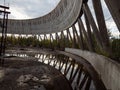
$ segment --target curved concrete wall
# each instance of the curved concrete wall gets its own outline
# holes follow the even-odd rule
[[[57,7],[50,13],[42,17],[37,18],[33,19],[23,20],[8,20],[8,33],[15,34],[45,34],[58,32],[66,29],[69,27],[75,22],[79,15],[82,5],[83,0],[61,0]]]
[[[115,62],[115,61],[112,60],[108,58],[101,55],[96,54],[88,51],[83,51],[79,49],[66,48],[65,51],[76,55],[80,56],[84,58],[90,63],[91,63],[91,64],[99,74],[107,89],[110,90],[120,90],[120,64]]]

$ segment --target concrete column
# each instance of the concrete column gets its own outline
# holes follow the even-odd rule
[[[85,4],[84,2],[83,6],[83,10],[88,18],[88,20],[91,25],[95,36],[100,47],[102,48],[103,44],[102,46],[102,41],[100,36],[100,32],[99,32],[93,17],[89,8],[86,2]]]
[[[112,16],[113,16],[113,20],[114,19],[119,30],[120,32],[120,0],[103,0],[107,3],[106,4],[108,7]]]
[[[83,35],[80,23],[80,20],[78,18],[78,23],[80,35],[81,45],[81,49],[85,50],[84,49],[84,46]]]
[[[73,44],[74,46],[72,47],[77,48],[76,37],[75,31],[72,25],[73,35]]]
[[[52,34],[50,34],[50,48],[52,48],[53,47],[52,40],[51,41],[52,37]]]
[[[74,45],[73,40],[73,39],[70,33],[69,29],[67,29],[67,32],[71,42],[72,42],[72,47],[74,46],[73,43]]]
[[[83,24],[82,20],[80,19],[79,18],[81,29],[83,32],[85,37],[84,37],[88,48],[91,52],[92,51],[92,47],[90,42],[88,38],[88,35]]]
[[[94,49],[94,43],[92,38],[92,34],[90,25],[88,21],[88,19],[85,13],[84,12],[85,21],[87,29],[88,37],[88,39],[90,43],[92,51],[96,51]]]
[[[110,52],[110,50],[109,37],[107,31],[107,30],[104,17],[102,8],[100,0],[92,0],[93,2],[93,4],[96,16],[99,29],[101,37],[103,43],[103,47],[106,52]]]
[[[77,31],[75,25],[72,26],[75,32],[77,38],[77,42],[79,46],[80,49],[81,47],[81,40],[80,39]]]

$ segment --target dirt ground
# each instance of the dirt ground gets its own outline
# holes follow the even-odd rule
[[[4,63],[4,67],[0,67],[0,90],[72,90],[69,83],[68,82],[64,76],[58,71],[52,67],[39,62],[34,60],[24,60],[24,58],[16,57],[8,57],[10,58],[6,58]]]

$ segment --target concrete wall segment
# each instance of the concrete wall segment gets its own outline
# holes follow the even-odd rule
[[[104,56],[96,54],[97,53],[88,52],[90,51],[85,51],[78,49],[66,48],[65,51],[76,55],[80,56],[84,58],[93,66],[100,76],[105,85],[108,90],[120,90],[120,64]]]
[[[59,32],[66,29],[72,25],[76,20],[78,17],[81,10],[83,0],[61,0],[57,7],[54,10],[48,14],[42,17],[37,18],[33,19],[23,20],[15,20],[9,19],[8,22],[8,33],[19,34],[43,34],[54,33]]]

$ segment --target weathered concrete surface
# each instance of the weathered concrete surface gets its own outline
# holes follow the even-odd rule
[[[29,61],[29,60],[27,61],[23,59],[22,58],[18,60],[18,58],[14,57],[10,57],[12,58],[6,58],[5,61],[4,67],[0,67],[0,90],[65,90],[63,89],[68,90],[72,90],[72,89],[66,78],[58,71],[54,68],[50,66],[44,64],[36,61]],[[62,83],[63,82],[65,83]]]
[[[120,3],[120,0],[105,0],[106,3],[110,11],[112,16],[113,16],[114,22],[115,20],[117,27],[118,25],[118,29],[120,32],[120,5],[119,7]]]
[[[8,33],[13,34],[42,34],[53,33],[61,31],[66,29],[72,25],[76,20],[78,17],[81,10],[83,0],[61,0],[57,7],[50,13],[42,17],[37,18],[33,19],[23,20],[9,20],[8,23]]]
[[[96,70],[99,74],[105,85],[108,90],[120,90],[120,64],[115,62],[115,61],[112,60],[108,58],[101,55],[96,54],[88,51],[83,51],[79,49],[66,48],[65,51],[73,54],[78,55],[84,58],[89,62],[91,63],[91,64]]]

